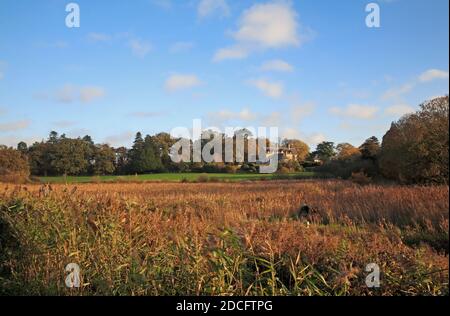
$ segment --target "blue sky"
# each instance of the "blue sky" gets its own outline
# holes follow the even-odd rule
[[[65,7],[71,1],[55,0],[0,0],[0,143],[15,146],[21,139],[29,143],[45,138],[52,129],[70,136],[91,135],[96,142],[107,142],[113,145],[130,145],[137,130],[151,134],[181,126],[192,127],[192,119],[201,118],[205,126],[278,126],[282,136],[300,138],[312,146],[323,140],[359,145],[370,136],[382,137],[392,121],[417,108],[420,103],[435,96],[448,94],[449,21],[447,0],[379,0],[381,28],[368,28],[365,23],[366,16],[365,7],[371,1],[357,0],[330,1],[326,0],[265,1],[209,0],[74,0],[80,6],[80,28],[67,28]]]

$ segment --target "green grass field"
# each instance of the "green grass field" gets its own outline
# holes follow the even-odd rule
[[[246,174],[242,173],[234,174],[218,174],[214,173],[210,174],[202,173],[172,173],[150,174],[141,175],[121,176],[71,176],[65,177],[61,176],[53,177],[39,177],[39,180],[43,183],[80,183],[103,182],[149,182],[153,181],[172,182],[191,181],[189,182],[199,181],[206,182],[204,178],[214,181],[241,181],[264,180],[291,179],[300,179],[313,178],[317,177],[317,174],[313,172],[299,172],[301,173],[282,174]]]

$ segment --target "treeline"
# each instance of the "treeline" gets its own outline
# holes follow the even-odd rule
[[[380,178],[391,179],[401,183],[418,184],[448,183],[449,173],[449,123],[448,119],[449,97],[438,97],[422,104],[418,112],[406,115],[393,124],[383,138],[382,143],[375,137],[368,138],[359,148],[347,143],[335,144],[331,142],[321,142],[312,153],[306,144],[300,140],[283,140],[280,145],[289,151],[290,157],[279,162],[278,172],[285,173],[304,170],[308,168],[344,179],[356,177],[363,181]],[[106,144],[95,144],[90,136],[73,139],[52,131],[47,140],[35,143],[28,147],[24,142],[19,143],[16,149],[0,146],[0,180],[8,181],[19,178],[25,178],[30,174],[36,176],[132,174],[170,172],[199,172],[212,173],[259,172],[259,166],[250,159],[251,153],[257,153],[259,149],[250,132],[244,129],[236,132],[232,139],[235,148],[237,135],[244,137],[244,154],[243,161],[236,159],[234,150],[233,163],[180,162],[175,164],[170,157],[172,146],[179,140],[166,133],[160,133],[153,136],[137,133],[132,148],[128,149],[124,147],[114,148]],[[205,131],[208,135],[197,141],[202,148],[218,135],[211,131]],[[228,136],[219,133],[223,145]],[[225,161],[224,149],[220,160]],[[266,146],[270,147],[270,142],[266,138]],[[211,155],[217,154],[212,150]]]
[[[169,133],[160,133],[152,136],[148,135],[144,137],[139,131],[136,135],[131,149],[123,147],[115,148],[105,144],[95,144],[90,136],[75,138],[68,138],[65,134],[60,135],[52,130],[47,140],[35,143],[28,147],[26,143],[22,142],[18,144],[14,160],[18,159],[18,155],[27,162],[29,173],[35,176],[55,176],[68,175],[72,176],[89,175],[111,175],[138,174],[172,172],[199,172],[212,173],[259,172],[259,166],[254,162],[259,156],[251,158],[259,149],[256,141],[248,130],[238,130],[232,138],[212,131],[204,131],[201,140],[197,140],[193,143],[190,139],[191,155],[195,142],[200,142],[201,151],[214,139],[220,139],[222,146],[221,158],[211,148],[211,155],[225,162],[225,141],[231,140],[234,147],[233,162],[229,163],[213,162],[184,162],[174,163],[171,158],[171,147],[181,139],[173,138]],[[309,147],[304,143],[298,140],[283,140],[284,146],[290,146],[297,156],[304,160],[309,153]],[[280,167],[292,171],[302,171],[301,161],[280,162]],[[236,157],[237,136],[242,136],[244,147],[242,161]],[[8,158],[11,154],[13,149],[2,148],[0,154]],[[270,141],[265,138],[266,146],[270,146]]]
[[[81,138],[68,138],[65,134],[60,135],[52,130],[47,140],[35,143],[29,147],[23,142],[18,144],[17,149],[28,161],[31,174],[37,176],[50,176],[69,175],[73,176],[88,175],[101,175],[146,173],[167,171],[173,167],[169,162],[170,158],[168,154],[170,146],[176,141],[164,132],[154,136],[142,137],[141,133],[137,133],[133,147],[129,149],[123,147],[115,148],[105,144],[95,144],[91,137],[87,135]]]
[[[396,122],[392,122],[391,129],[383,136],[382,145],[376,137],[369,138],[358,149],[346,143],[335,146],[331,143],[321,143],[323,164],[318,170],[329,173],[342,178],[358,177],[359,180],[379,178],[389,179],[406,184],[448,184],[449,180],[449,97],[445,96],[428,101],[420,105],[420,110],[415,113],[406,115]]]

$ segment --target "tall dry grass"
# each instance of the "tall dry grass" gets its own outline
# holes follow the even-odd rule
[[[105,295],[428,295],[448,295],[448,220],[449,212],[448,187],[358,186],[349,181],[291,181],[193,184],[189,183],[56,185],[51,187],[0,185],[0,294]],[[83,286],[76,290],[66,289],[64,267],[73,261],[81,267]],[[365,285],[366,265],[373,262],[380,266],[382,274],[381,288],[371,290]],[[316,211],[310,226],[292,217],[304,203]]]

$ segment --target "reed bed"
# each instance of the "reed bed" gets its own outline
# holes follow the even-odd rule
[[[449,213],[448,186],[433,187],[357,185],[347,181],[329,180],[283,181],[228,183],[176,183],[134,184],[114,183],[40,186],[0,184],[0,294],[39,295],[374,295],[448,295],[448,221]],[[81,266],[81,288],[69,289],[65,286],[65,266],[72,262]],[[368,289],[365,282],[368,273],[365,269],[369,263],[376,263],[381,269],[381,287]],[[294,216],[305,203],[314,210],[314,216],[305,221]]]

